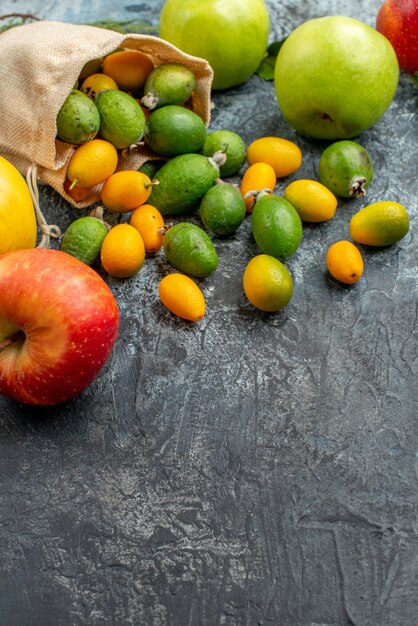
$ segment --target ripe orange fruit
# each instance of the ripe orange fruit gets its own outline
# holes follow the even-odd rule
[[[277,178],[281,178],[289,175],[295,172],[301,166],[302,160],[302,153],[300,149],[294,142],[281,138],[273,136],[268,136],[257,139],[250,144],[247,149],[247,162],[251,165],[257,162],[262,162],[270,164],[275,171]]]
[[[113,78],[102,73],[95,73],[86,78],[81,85],[80,90],[94,100],[95,96],[101,91],[109,89],[118,90],[118,85],[113,79]]]
[[[285,188],[284,194],[284,198],[292,204],[299,214],[302,220],[306,222],[322,222],[330,220],[334,215],[337,207],[338,201],[335,195],[326,187],[317,181],[313,180],[300,179],[292,182]]]
[[[133,91],[143,86],[148,75],[154,67],[154,65],[150,57],[140,51],[134,50],[123,50],[109,54],[104,58],[103,65],[103,73],[109,76],[115,80],[120,89],[127,91]]]
[[[166,276],[160,281],[159,290],[160,301],[175,315],[190,321],[197,321],[203,318],[205,311],[205,300],[202,292],[196,283],[190,277],[180,273],[173,273]]]
[[[148,176],[141,172],[133,170],[126,170],[116,172],[109,177],[105,182],[101,191],[101,200],[105,207],[112,212],[117,213],[128,212],[133,210],[146,202],[151,193],[153,184]]]
[[[410,224],[409,216],[405,206],[397,202],[389,201],[381,201],[369,205],[361,209],[355,214],[351,218],[349,227],[351,236],[353,240],[359,243],[371,246],[386,246],[391,245],[401,240],[409,232]]]
[[[164,224],[164,220],[157,208],[149,204],[143,204],[134,210],[129,221],[130,224],[136,228],[143,238],[146,253],[151,254],[156,252],[163,246]]]
[[[332,276],[339,281],[346,284],[353,284],[357,282],[363,273],[364,265],[362,255],[356,246],[347,240],[340,240],[331,245],[327,252],[326,259],[326,263],[329,271]]]
[[[251,213],[255,204],[257,193],[263,190],[272,193],[276,184],[276,175],[274,169],[270,164],[263,162],[256,162],[248,167],[245,171],[241,179],[240,190],[245,202],[247,212]],[[252,194],[247,197],[245,196],[248,194]]]
[[[87,188],[92,187],[104,181],[115,172],[118,161],[118,154],[116,148],[108,141],[101,139],[94,139],[84,144],[80,145],[74,152],[69,162],[67,170],[67,177],[71,182],[70,188],[78,187],[83,188]]]
[[[92,190],[89,188],[83,188],[76,186],[71,188],[72,183],[67,177],[64,182],[63,187],[66,193],[76,202],[80,202],[92,195]]]
[[[266,312],[277,312],[288,304],[293,294],[293,280],[291,274],[283,263],[274,257],[266,254],[261,254],[252,258],[245,269],[243,276],[243,285],[244,291],[250,303],[257,308]]]
[[[103,241],[100,253],[100,257],[102,265],[106,272],[110,275],[117,278],[125,278],[130,277],[136,274],[142,266],[145,258],[145,247],[141,236],[137,230],[132,226],[126,223],[122,223],[115,226],[108,232]]]

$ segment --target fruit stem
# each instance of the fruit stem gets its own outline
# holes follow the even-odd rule
[[[361,197],[365,195],[366,191],[365,187],[366,179],[364,176],[354,176],[350,182],[349,189],[349,193],[350,197]]]
[[[112,230],[111,229],[111,224],[110,224],[104,220],[104,209],[103,207],[99,205],[90,212],[90,216],[98,220],[103,223],[107,230],[108,231]]]
[[[173,227],[173,223],[168,223],[170,224],[165,225],[162,227],[158,229],[158,233],[162,235],[165,235],[168,230],[169,230]]]
[[[0,353],[8,346],[15,342],[23,340],[26,336],[25,334],[22,330],[18,330],[18,331],[8,338],[2,342],[0,344]]]
[[[251,190],[247,192],[244,196],[244,199],[248,199],[252,197],[254,197],[256,202],[258,200],[265,195],[268,195],[272,193],[272,190],[268,188],[264,188],[260,190]]]
[[[149,183],[145,182],[144,185],[145,189],[149,189],[147,188],[157,186],[160,184],[159,180],[155,179],[154,179]]]
[[[136,143],[132,144],[126,148],[123,149],[121,153],[123,157],[125,157],[130,154],[134,152],[144,145],[143,141],[140,140]]]
[[[210,157],[208,157],[208,161],[215,167],[219,169],[221,167],[226,163],[227,157],[225,151],[221,150],[220,150],[216,152]]]
[[[74,179],[71,183],[70,187],[68,188],[71,190],[77,185],[79,181],[78,179]]]
[[[148,93],[143,96],[141,100],[141,104],[151,111],[155,109],[158,103],[158,97],[150,93]]]

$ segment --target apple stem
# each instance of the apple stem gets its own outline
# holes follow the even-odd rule
[[[25,338],[25,333],[21,330],[19,330],[10,337],[0,343],[0,352],[2,352],[5,348],[11,344],[21,340]]]

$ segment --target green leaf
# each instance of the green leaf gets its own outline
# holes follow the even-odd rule
[[[284,39],[272,42],[268,47],[267,51],[269,55],[273,55],[277,57],[277,55],[282,46],[286,40],[288,38],[284,38]]]
[[[266,56],[263,60],[258,68],[255,73],[265,80],[269,81],[274,79],[274,73],[275,63],[276,57]]]
[[[274,79],[274,72],[277,55],[284,42],[286,38],[285,39],[278,41],[273,42],[268,46],[266,54],[255,73],[265,80],[269,81]]]

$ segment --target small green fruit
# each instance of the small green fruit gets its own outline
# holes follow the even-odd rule
[[[152,112],[148,120],[146,132],[146,141],[153,152],[158,155],[167,157],[171,157],[200,151],[205,141],[206,135],[206,128],[202,119],[194,112],[184,107],[176,105],[168,105]]]
[[[206,156],[212,156],[219,151],[224,151],[226,155],[226,162],[220,169],[220,175],[224,177],[235,175],[240,169],[245,162],[246,154],[246,150],[244,142],[238,134],[232,131],[226,130],[217,130],[207,134],[202,152]]]
[[[106,227],[102,221],[92,216],[85,216],[74,221],[70,224],[65,232],[61,242],[61,251],[68,253],[88,265],[92,265],[99,255],[102,243],[108,231]]]
[[[244,220],[246,213],[246,209],[244,200],[238,188],[229,183],[222,182],[210,188],[203,197],[199,209],[200,216],[205,227],[211,232],[219,236],[226,236],[234,233]]]
[[[123,149],[138,143],[143,136],[146,124],[145,116],[138,102],[131,96],[123,91],[115,90],[106,90],[100,92],[97,96],[95,102],[100,115],[100,134],[102,138],[110,142],[118,149]]]
[[[196,79],[192,70],[182,64],[166,63],[157,67],[149,74],[145,83],[144,90],[145,94],[141,100],[141,104],[151,110],[169,105],[180,105],[185,103],[191,95],[196,85]]]
[[[292,255],[296,251],[300,244],[302,239],[302,221],[296,210],[286,199],[269,194],[266,194],[256,201],[251,218],[253,235],[257,244],[263,252],[276,258],[286,258]]]
[[[162,159],[153,159],[145,162],[138,168],[138,172],[139,171],[145,174],[152,180],[159,170],[164,164],[166,161]]]
[[[163,216],[183,214],[190,212],[196,209],[207,190],[212,187],[219,175],[219,166],[216,158],[207,158],[199,154],[184,154],[173,158],[166,162],[158,172],[148,202],[157,208]]]
[[[168,230],[164,236],[163,245],[164,252],[167,259],[175,268],[182,272],[198,278],[204,278],[208,276],[216,270],[218,265],[218,259],[216,251],[212,242],[208,235],[199,227],[191,223],[181,222]]]
[[[78,145],[91,141],[97,134],[100,126],[100,118],[98,110],[94,102],[79,90],[73,89],[68,96],[57,115],[57,135],[60,140],[73,144]]]
[[[327,147],[321,155],[319,163],[319,181],[337,196],[344,198],[364,196],[373,176],[373,166],[371,158],[366,149],[357,143],[349,140],[344,140],[334,143]]]

